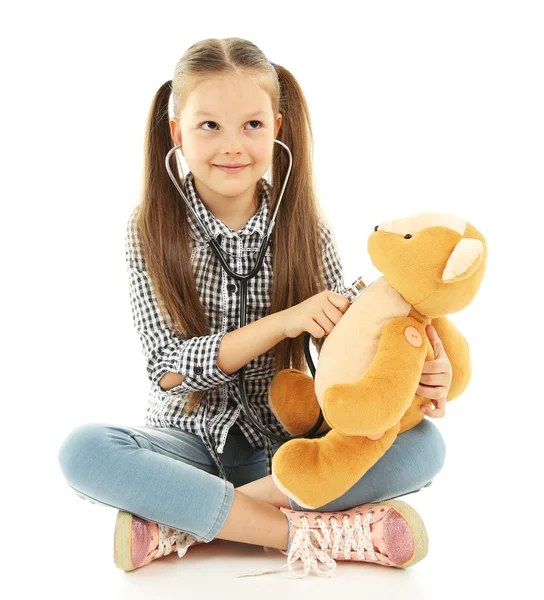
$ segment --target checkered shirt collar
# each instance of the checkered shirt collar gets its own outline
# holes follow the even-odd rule
[[[268,227],[268,217],[270,209],[270,200],[272,188],[266,179],[262,178],[257,182],[258,195],[262,200],[261,204],[257,212],[240,230],[236,232],[218,219],[206,208],[198,196],[194,184],[194,176],[190,171],[185,178],[185,192],[191,205],[200,218],[205,224],[211,233],[214,239],[221,235],[227,238],[236,238],[242,236],[248,236],[256,232],[263,237]],[[190,210],[187,210],[190,228],[189,232],[192,238],[202,242],[206,241],[201,227]]]

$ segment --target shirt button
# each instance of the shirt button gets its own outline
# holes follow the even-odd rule
[[[227,285],[227,290],[231,293],[233,293],[237,289],[235,284],[231,284],[233,283]]]
[[[235,325],[231,323],[228,327],[227,330],[230,332],[234,331],[236,328],[236,326]]]
[[[198,375],[202,374],[203,370],[202,366],[198,366],[194,368],[194,373]]]

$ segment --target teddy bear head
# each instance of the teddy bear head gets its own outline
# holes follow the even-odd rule
[[[487,244],[481,233],[463,218],[445,213],[426,212],[378,224],[368,240],[368,250],[373,264],[383,275],[386,281],[423,316],[435,318],[460,311],[472,301],[478,291],[485,272],[487,257]]]

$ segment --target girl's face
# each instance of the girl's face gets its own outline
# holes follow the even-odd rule
[[[281,125],[281,113],[274,117],[270,97],[250,76],[234,75],[206,77],[192,90],[180,115],[179,122],[175,119],[170,119],[171,133],[176,144],[182,143],[182,153],[196,180],[200,180],[211,190],[219,195],[232,196],[239,195],[255,184],[271,166],[274,142]],[[244,165],[242,169],[230,170],[218,168],[230,164]]]

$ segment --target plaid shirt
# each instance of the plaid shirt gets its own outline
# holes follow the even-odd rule
[[[272,441],[255,428],[243,413],[238,381],[238,372],[228,375],[220,368],[216,361],[223,336],[239,327],[239,309],[238,282],[227,275],[207,243],[191,211],[187,210],[192,266],[200,299],[210,322],[211,334],[185,339],[174,333],[165,321],[159,309],[152,282],[148,274],[136,227],[137,206],[130,216],[126,229],[125,246],[133,322],[140,338],[147,363],[147,372],[151,385],[145,416],[146,426],[176,427],[199,436],[213,458],[223,479],[228,479],[219,457],[223,451],[229,430],[233,424],[237,424],[253,448],[266,448],[266,472],[271,475]],[[268,225],[271,187],[263,177],[258,183],[258,192],[262,200],[259,210],[237,233],[216,218],[203,204],[196,194],[193,175],[190,171],[185,178],[185,192],[197,214],[220,244],[231,269],[245,274],[255,266],[257,252]],[[273,347],[265,353],[251,360],[246,367],[246,396],[258,419],[271,431],[280,435],[289,435],[273,414],[268,403],[268,389],[274,374]],[[266,252],[261,270],[248,282],[247,325],[269,314],[273,244],[272,240]],[[325,288],[343,294],[346,290],[343,279],[343,269],[331,231],[320,218],[320,232],[324,250]],[[181,410],[190,391],[208,390],[199,407],[190,415],[182,415]],[[168,371],[186,376],[180,385],[164,392],[157,383]]]

